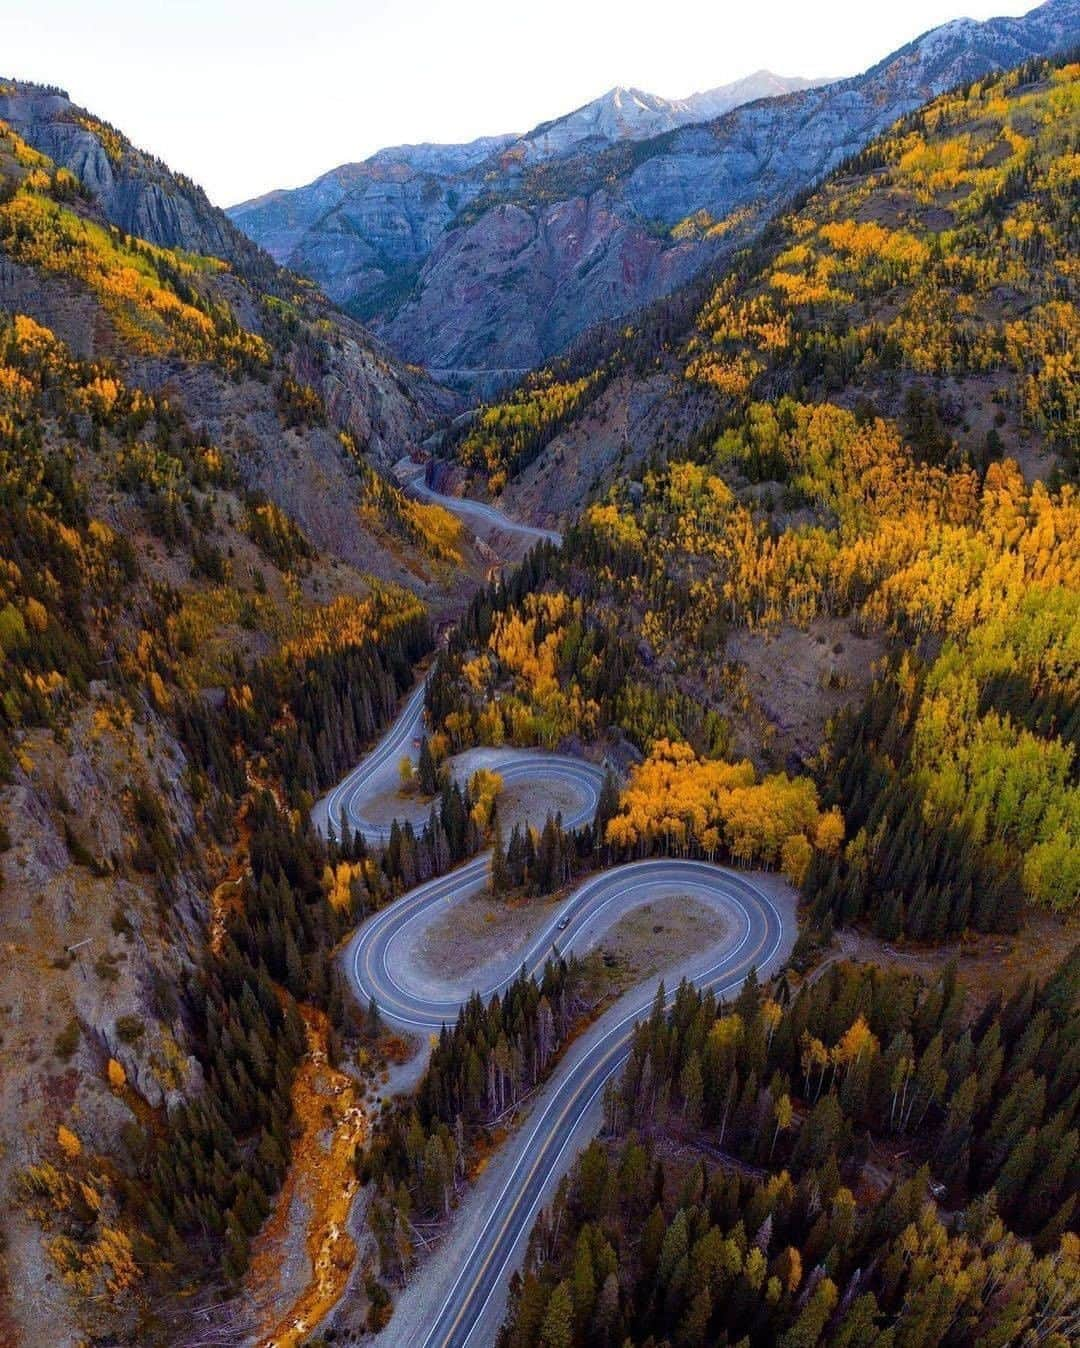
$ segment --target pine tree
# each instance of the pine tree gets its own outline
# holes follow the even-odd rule
[[[421,791],[424,795],[430,797],[436,795],[439,789],[438,773],[426,734],[422,740],[419,753],[417,774]]]
[[[701,1123],[703,1104],[703,1081],[700,1061],[696,1053],[691,1053],[683,1069],[680,1079],[680,1093],[682,1097],[682,1115],[689,1127],[696,1128]]]
[[[550,1295],[543,1319],[539,1342],[542,1348],[571,1348],[573,1341],[574,1311],[571,1287],[566,1281],[558,1283]]]
[[[506,893],[511,887],[511,880],[506,855],[504,850],[502,829],[497,810],[493,821],[491,883],[492,890],[496,895]]]

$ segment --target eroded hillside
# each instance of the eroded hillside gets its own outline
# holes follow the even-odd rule
[[[331,997],[324,951],[337,934],[320,869],[294,873],[304,904],[278,916],[274,952],[230,930],[235,899],[266,870],[286,895],[259,839],[280,827],[260,790],[299,810],[357,758],[431,644],[429,612],[455,604],[462,574],[482,567],[459,523],[438,507],[406,499],[377,466],[416,445],[442,395],[379,352],[361,331],[264,258],[228,260],[140,239],[109,219],[116,200],[0,123],[0,927],[5,950],[0,1182],[5,1202],[4,1297],[0,1335],[26,1343],[75,1343],[105,1333],[142,1343],[179,1334],[170,1297],[189,1279],[213,1300],[217,1268],[237,1273],[288,1161],[291,1076],[307,1047],[295,1003],[270,980],[319,1005]],[[136,154],[105,127],[83,118],[107,163]],[[188,193],[157,167],[155,182],[182,203]],[[40,93],[6,87],[5,109]]]

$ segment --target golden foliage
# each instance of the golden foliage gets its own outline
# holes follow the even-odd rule
[[[82,1150],[82,1145],[77,1135],[65,1125],[60,1124],[57,1131],[57,1143],[66,1157],[73,1159],[79,1156]]]
[[[570,625],[583,621],[583,605],[564,594],[533,593],[527,596],[521,612],[513,609],[497,614],[488,644],[500,670],[512,678],[516,687],[527,698],[528,706],[515,699],[505,699],[500,708],[508,739],[520,744],[540,742],[550,747],[568,733],[593,734],[599,707],[584,697],[576,680],[566,686],[560,674],[560,653]]]
[[[381,639],[402,624],[422,617],[426,609],[415,594],[399,586],[372,582],[372,594],[363,598],[345,595],[296,615],[297,633],[282,643],[281,654],[285,660],[304,660],[313,658],[325,651],[342,649],[368,641]]]
[[[349,911],[352,901],[354,885],[364,881],[365,863],[340,861],[333,867],[326,865],[322,878],[323,888],[329,902],[338,911],[345,912]]]
[[[745,224],[753,219],[753,212],[746,208],[738,208],[719,220],[715,219],[707,210],[701,208],[672,227],[671,238],[678,243],[687,240],[718,239],[738,231]]]
[[[431,557],[442,563],[456,564],[461,562],[460,547],[464,526],[457,516],[437,503],[420,501],[408,496],[381,476],[368,470],[360,513],[363,521],[376,531],[385,525],[408,541],[418,546]]]
[[[1024,426],[1070,456],[1080,452],[1079,318],[1068,278],[1077,279],[1071,232],[1078,170],[1075,136],[1080,109],[1080,76],[1074,63],[1024,87],[1014,73],[992,77],[964,92],[947,94],[870,147],[857,171],[828,181],[802,210],[782,223],[787,238],[758,273],[721,280],[700,312],[686,355],[686,377],[709,384],[729,400],[744,402],[780,355],[848,382],[900,363],[915,372],[934,375],[1001,374],[1004,394]],[[1013,291],[1024,294],[1023,316],[1002,299]]]
[[[241,328],[227,305],[200,290],[200,276],[222,268],[221,262],[154,246],[88,219],[54,198],[58,189],[53,162],[39,155],[28,173],[6,172],[0,156],[0,177],[15,178],[15,192],[0,204],[0,242],[14,261],[66,276],[88,287],[124,338],[137,351],[154,355],[177,354],[193,360],[214,360],[231,369],[266,365],[270,351],[262,338]],[[0,123],[0,148],[16,143],[15,163],[22,166],[26,153],[10,129]]]
[[[688,745],[658,739],[647,760],[635,767],[620,800],[620,812],[608,823],[607,842],[626,849],[650,850],[660,845],[670,852],[685,853],[694,843],[712,856],[721,844],[731,859],[745,865],[783,866],[795,884],[802,881],[821,819],[815,785],[807,778],[790,779],[785,773],[774,774],[759,782],[750,762],[730,763],[699,758]]]
[[[133,1288],[140,1277],[130,1234],[119,1225],[119,1204],[109,1176],[95,1168],[75,1133],[63,1124],[57,1130],[57,1141],[64,1158],[63,1169],[46,1160],[30,1166],[19,1175],[18,1190],[29,1215],[50,1234],[45,1246],[64,1286],[81,1297],[107,1297],[115,1301]]]
[[[602,377],[600,370],[575,380],[561,381],[550,371],[542,371],[528,377],[522,386],[502,402],[481,409],[475,424],[460,446],[459,457],[467,467],[484,470],[492,481],[497,477],[504,481],[506,473],[512,470],[540,437],[552,427],[572,414]]]
[[[500,774],[492,770],[481,768],[472,774],[469,784],[470,792],[473,801],[472,818],[481,830],[487,829],[491,824],[498,796],[503,786],[503,780]]]

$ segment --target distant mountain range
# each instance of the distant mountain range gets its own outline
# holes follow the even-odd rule
[[[743,103],[806,88],[825,82],[781,77],[764,70],[733,83],[677,100],[668,100],[637,89],[618,87],[570,113],[540,124],[527,133],[485,136],[464,144],[419,144],[383,148],[363,162],[341,165],[301,189],[273,191],[228,209],[228,214],[279,261],[285,263],[306,234],[354,195],[386,196],[371,184],[402,181],[402,168],[419,175],[466,176],[479,167],[487,174],[494,160],[510,172],[513,166],[534,165],[587,147],[597,150],[624,140],[643,140],[684,125],[710,120]],[[451,213],[478,194],[467,189],[450,203]],[[407,256],[407,241],[402,239],[394,254]],[[387,229],[387,246],[393,248],[394,230]]]
[[[229,209],[231,219],[275,258],[316,281],[332,299],[365,321],[407,360],[425,365],[435,377],[473,392],[487,393],[560,351],[592,323],[627,313],[669,292],[748,237],[781,202],[819,178],[902,115],[956,83],[1080,42],[1080,0],[1051,0],[1019,19],[958,20],[932,30],[856,77],[826,84],[758,72],[739,82],[676,101],[621,87],[524,135],[492,136],[463,145],[418,145],[383,150],[361,163],[340,166],[304,188],[272,193]]]
[[[828,81],[779,76],[765,69],[741,79],[682,99],[666,99],[638,89],[619,86],[573,112],[541,124],[525,135],[506,137],[508,146],[527,163],[537,163],[592,145],[597,148],[622,141],[646,139],[685,125],[712,120],[733,108],[752,101],[814,87]]]

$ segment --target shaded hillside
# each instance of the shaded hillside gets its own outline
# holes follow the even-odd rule
[[[230,277],[220,280],[245,325],[268,339],[294,376],[317,387],[336,423],[351,432],[364,453],[386,466],[420,441],[429,422],[452,407],[452,400],[419,372],[402,365],[356,324],[328,305],[316,289],[281,268],[244,236],[195,184],[131,144],[123,134],[72,103],[64,92],[9,80],[0,84],[0,118],[28,143],[74,175],[101,216],[119,230],[161,247],[220,258],[229,265]],[[91,354],[84,334],[78,334],[84,354]]]
[[[649,138],[560,140],[553,155],[533,155],[501,142],[480,159],[442,164],[429,146],[421,159],[385,152],[366,164],[340,170],[308,188],[234,210],[235,220],[325,287],[334,299],[356,307],[399,352],[442,378],[484,393],[554,356],[591,324],[635,310],[672,291],[756,230],[777,205],[854,153],[903,114],[962,80],[1061,49],[1080,34],[1077,0],[1051,0],[1023,18],[947,24],[917,39],[861,75],[820,88],[750,103],[704,125],[683,126]]]

